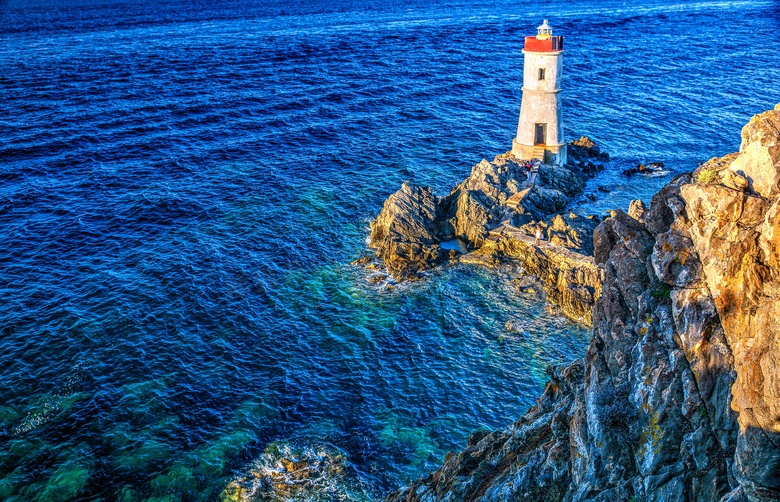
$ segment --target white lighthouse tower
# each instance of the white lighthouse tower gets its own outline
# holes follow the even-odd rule
[[[524,159],[537,158],[545,163],[562,166],[566,163],[567,151],[561,120],[561,111],[560,80],[562,72],[562,60],[564,41],[563,36],[553,36],[549,23],[545,19],[543,24],[538,27],[537,35],[525,37],[524,53],[524,65],[521,110],[516,138],[514,138],[512,150],[514,154]]]

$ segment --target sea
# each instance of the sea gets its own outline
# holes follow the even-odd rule
[[[374,500],[435,469],[449,452],[463,449],[472,430],[505,428],[532,406],[547,380],[546,367],[583,357],[590,330],[564,317],[539,294],[512,287],[521,267],[442,266],[414,283],[374,282],[378,272],[349,264],[367,254],[370,225],[386,199],[407,180],[445,195],[470,173],[472,165],[510,150],[520,110],[524,38],[545,20],[566,40],[562,82],[563,121],[567,140],[589,135],[612,158],[569,208],[579,214],[603,214],[651,196],[676,175],[739,148],[741,129],[751,117],[780,103],[780,1],[387,0],[0,0],[0,501]],[[650,175],[624,176],[624,169],[661,161],[665,168]],[[284,479],[284,460],[304,462],[310,474]]]

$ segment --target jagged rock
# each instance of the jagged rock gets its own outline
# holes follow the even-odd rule
[[[569,419],[574,395],[583,382],[582,361],[567,367],[552,367],[547,370],[551,380],[534,407],[505,432],[480,433],[479,437],[470,440],[467,448],[458,454],[448,454],[444,465],[426,478],[412,483],[387,497],[388,501],[452,500],[456,501],[561,500],[570,484],[569,455],[569,441],[566,425]]]
[[[673,225],[677,228],[684,228],[687,224],[687,215],[685,211],[685,203],[680,194],[680,187],[691,182],[691,174],[684,174],[674,178],[671,182],[662,188],[657,194],[653,196],[645,218],[645,227],[653,234],[659,234],[669,231]]]
[[[586,136],[583,136],[578,140],[569,141],[567,157],[570,163],[573,163],[589,159],[597,159],[603,161],[609,161],[609,156],[606,152],[602,152],[599,146],[590,138]]]
[[[568,203],[569,199],[560,191],[556,189],[550,189],[538,185],[531,188],[523,199],[522,204],[517,210],[522,215],[528,215],[535,219],[542,219],[550,215],[563,210]]]
[[[442,262],[450,257],[450,253],[438,245],[441,241],[440,219],[437,199],[432,193],[430,188],[415,187],[407,182],[403,184],[402,188],[387,199],[381,212],[373,226],[369,246],[376,249],[378,255],[394,278],[399,279],[415,279],[419,272]]]
[[[780,140],[780,131],[777,127],[780,111],[769,111],[755,117],[743,130],[742,152],[728,169],[738,171],[734,166],[742,167],[754,190],[764,197],[758,197],[713,185],[687,185],[680,192],[686,202],[691,223],[690,234],[696,250],[701,259],[708,288],[711,293],[730,347],[733,353],[736,380],[732,388],[733,397],[732,408],[737,411],[740,430],[735,453],[736,476],[749,500],[769,500],[780,496],[780,417],[780,378],[777,369],[780,362],[780,346],[777,342],[780,331],[777,321],[780,310],[780,303],[777,299],[780,286],[773,247],[768,243],[774,239],[778,199],[776,185],[777,166],[768,161]]]
[[[470,176],[441,201],[441,211],[446,220],[443,224],[444,232],[467,242],[473,247],[477,248],[483,245],[490,229],[511,216],[513,211],[505,206],[506,200],[517,193],[526,179],[523,166],[514,156],[507,154],[496,156],[492,163],[485,160],[474,166]],[[559,188],[550,188],[540,181],[526,196],[519,211],[539,218],[561,210],[570,200]],[[539,166],[539,177],[543,171],[547,180],[570,193],[575,193],[582,188],[582,180],[567,170],[545,166]]]
[[[694,249],[691,239],[685,236],[671,232],[656,235],[656,240],[651,258],[651,262],[656,275],[663,283],[676,288],[699,288],[704,286],[704,278],[701,265]]]
[[[537,222],[542,228],[545,240],[557,246],[561,246],[587,256],[593,255],[593,234],[600,222],[597,218],[580,216],[572,212],[566,214],[559,214],[542,221],[532,221],[519,227],[519,230],[530,236],[535,236],[535,227]]]
[[[538,183],[545,187],[559,191],[564,194],[568,199],[581,192],[584,185],[584,178],[575,171],[564,167],[559,167],[548,165],[542,165],[538,167],[537,177]],[[551,210],[547,213],[553,212],[558,209]]]
[[[443,210],[447,216],[447,233],[459,238],[475,247],[482,246],[491,228],[499,224],[502,216],[498,208],[496,199],[492,198],[484,192],[468,190],[460,188],[442,200]]]
[[[580,193],[585,182],[582,175],[569,169],[545,165],[538,166],[537,181],[532,188],[524,188],[527,179],[523,163],[510,153],[496,156],[493,162],[483,161],[473,167],[470,176],[448,194],[440,199],[433,195],[430,188],[419,188],[405,182],[400,190],[389,197],[376,221],[372,225],[370,247],[377,249],[377,254],[393,277],[398,280],[420,278],[420,272],[447,261],[458,260],[456,251],[442,249],[441,242],[457,238],[465,242],[469,249],[480,249],[488,240],[489,232],[505,221],[512,221],[517,224],[548,217],[564,209],[574,195]],[[556,238],[587,251],[590,239],[586,230],[579,230],[582,224],[576,228],[566,229]],[[477,256],[465,257],[463,262],[497,263],[500,258],[493,249],[482,253],[484,260],[479,260]],[[507,204],[507,200],[514,195],[522,196],[511,208]]]
[[[730,406],[733,362],[733,357],[722,327],[719,322],[717,310],[708,289],[704,286],[700,288],[680,289],[673,290],[670,295],[676,330],[675,335],[677,343],[686,355],[692,372],[696,380],[696,392],[703,401],[714,432],[724,451],[734,451],[736,435],[736,417]]]
[[[371,260],[372,259],[368,256],[363,256],[351,262],[352,265],[359,265],[364,266],[369,264]]]
[[[727,169],[745,177],[749,181],[751,189],[764,197],[772,197],[777,195],[780,190],[778,186],[780,179],[780,113],[776,110],[771,110],[755,116],[749,122],[742,130],[742,139],[740,147],[740,154]]]
[[[634,200],[629,204],[628,215],[631,217],[642,223],[646,222],[645,221],[645,217],[647,213],[647,208],[643,201],[639,200]]]

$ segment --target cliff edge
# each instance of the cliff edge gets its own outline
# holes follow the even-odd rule
[[[548,368],[550,379],[536,405],[504,431],[475,431],[463,452],[448,454],[441,469],[387,496],[387,501],[676,501],[766,502],[780,500],[780,217],[780,106],[756,116],[743,128],[740,152],[708,161],[694,173],[677,177],[654,196],[646,211],[616,212],[597,227],[594,234],[594,261],[603,271],[602,291],[593,308],[593,336],[584,358],[569,365]]]

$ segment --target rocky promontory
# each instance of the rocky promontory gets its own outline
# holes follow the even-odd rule
[[[499,155],[491,162],[484,160],[474,166],[469,176],[446,196],[438,197],[427,187],[417,187],[407,182],[387,199],[380,214],[372,224],[370,244],[394,280],[418,280],[424,271],[444,263],[462,261],[492,265],[505,260],[520,261],[528,274],[541,278],[550,301],[561,306],[566,315],[590,323],[590,310],[600,291],[600,274],[593,262],[592,234],[601,219],[561,213],[582,190],[594,161],[608,160],[608,156],[588,137],[570,143],[572,164],[562,167],[535,162],[532,174],[526,171],[526,162],[509,153]],[[536,247],[527,241],[538,223],[543,229],[546,247]],[[469,252],[463,257],[462,248]]]
[[[504,431],[475,431],[463,452],[447,454],[443,467],[388,496],[387,501],[679,501],[764,502],[780,500],[780,217],[780,107],[756,116],[743,128],[740,152],[709,161],[694,172],[676,177],[653,197],[648,207],[636,203],[628,214],[617,210],[594,230],[593,263],[604,277],[592,311],[593,335],[584,358],[569,365],[550,367],[548,385],[534,407]]]

